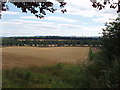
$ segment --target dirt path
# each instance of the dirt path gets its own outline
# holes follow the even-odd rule
[[[50,65],[55,64],[60,62],[65,63],[76,63],[81,62],[86,59],[86,58],[88,55],[89,51],[89,47],[50,47],[46,48],[34,47],[5,47],[7,48],[2,48],[2,64],[3,68],[21,67],[25,67],[31,65],[43,66],[44,65]]]

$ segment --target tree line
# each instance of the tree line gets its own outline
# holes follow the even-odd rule
[[[3,48],[5,46],[29,46],[44,47],[64,47],[64,46],[68,47],[72,47],[85,46],[95,46],[97,47],[101,45],[102,44],[101,42],[101,38],[99,37],[68,37],[52,36],[41,36],[37,37],[6,37],[2,38],[2,44]],[[36,40],[38,39],[42,39],[42,41]],[[31,40],[32,39],[34,40]]]

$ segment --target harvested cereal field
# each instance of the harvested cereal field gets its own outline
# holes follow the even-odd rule
[[[2,64],[3,68],[7,68],[20,67],[26,67],[31,65],[36,66],[40,66],[56,64],[60,62],[63,63],[78,63],[78,62],[80,63],[84,61],[87,57],[89,52],[89,47],[43,47],[45,48],[37,47],[4,47],[6,48],[2,48]]]

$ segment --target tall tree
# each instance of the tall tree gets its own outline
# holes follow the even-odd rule
[[[115,58],[120,56],[120,18],[118,18],[112,22],[106,23],[105,27],[106,25],[106,27],[107,28],[103,29],[103,49],[108,52],[110,58],[114,58],[115,56]]]

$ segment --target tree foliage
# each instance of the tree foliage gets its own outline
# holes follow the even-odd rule
[[[118,3],[116,3],[112,0],[113,1],[107,0],[101,0],[104,2],[102,3],[96,0],[89,0],[94,4],[92,5],[95,9],[96,8],[100,10],[104,8],[106,8],[104,7],[108,4],[110,4],[110,8],[116,9],[117,8],[118,8],[117,11],[118,14],[120,11],[120,0],[118,0]]]
[[[103,48],[108,51],[109,55],[109,57],[115,57],[120,55],[120,18],[117,18],[115,21],[111,22],[105,24],[106,28],[104,29],[103,30]]]
[[[36,16],[36,17],[41,19],[42,18],[46,15],[46,11],[48,11],[52,13],[53,13],[57,10],[54,6],[53,8],[54,4],[55,3],[48,1],[46,2],[10,2],[13,4],[18,8],[20,8],[22,12],[27,13],[29,11]],[[108,4],[110,4],[110,8],[116,9],[118,7],[117,11],[119,14],[120,10],[120,1],[117,2],[119,3],[115,3],[111,1],[110,3],[110,0],[101,0],[104,2],[102,3],[96,1],[98,0],[89,0],[94,4],[92,5],[94,9],[95,8],[96,8],[100,10],[104,8],[106,8],[104,7]],[[9,10],[8,5],[6,5],[6,2],[0,2],[0,10],[5,11]],[[55,0],[58,1],[60,3],[59,7],[61,8],[61,12],[64,13],[68,11],[64,8],[66,4],[66,2],[62,1],[61,3],[59,0]]]
[[[90,46],[95,46],[99,47],[97,46],[101,45],[100,37],[96,38],[97,37],[67,37],[51,36],[43,36],[39,37],[10,37],[2,38],[2,46],[31,46],[46,47],[54,47],[52,46],[57,47],[62,47],[60,46],[64,47],[65,46],[70,47],[85,46],[83,45]]]
[[[23,13],[27,13],[29,11],[36,16],[36,17],[41,19],[42,18],[46,15],[46,11],[48,11],[52,13],[53,13],[57,10],[54,6],[54,3],[49,1],[45,2],[10,2],[18,8],[20,8]],[[63,13],[67,12],[66,8],[65,10],[64,7],[66,4],[65,2],[60,2],[58,1],[60,5],[59,6],[61,10],[62,14]],[[6,6],[6,2],[1,2],[1,9],[2,11],[6,11],[10,9],[9,8],[7,4]]]

